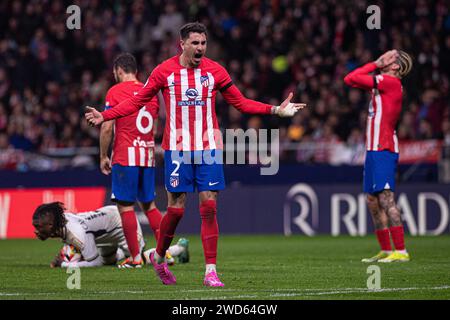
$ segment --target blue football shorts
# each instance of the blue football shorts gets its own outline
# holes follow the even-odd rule
[[[174,193],[177,192],[212,191],[224,190],[225,186],[225,182],[223,168],[223,150],[213,150],[191,151],[174,151],[166,150],[164,155],[165,169],[165,185],[167,190]]]
[[[123,166],[115,163],[112,167],[112,189],[111,200],[115,201],[132,202],[138,201],[140,202],[147,203],[153,201],[156,195],[155,190],[155,167]]]
[[[399,157],[398,153],[394,153],[389,151],[367,151],[364,169],[364,192],[370,194],[375,194],[387,190],[395,191],[395,181]]]

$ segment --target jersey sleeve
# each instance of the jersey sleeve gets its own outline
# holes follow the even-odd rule
[[[270,114],[271,112],[272,106],[270,105],[246,98],[240,91],[233,83],[230,76],[223,66],[219,66],[216,88],[221,92],[226,102],[234,107],[238,110],[243,113],[254,114]]]
[[[75,246],[80,252],[83,258],[83,264],[90,267],[90,263],[95,265],[98,261],[99,257],[101,263],[101,259],[96,246],[94,234],[86,232],[87,228],[84,221],[80,220],[73,221],[69,221],[67,225],[67,229],[70,230],[70,234],[65,241],[65,243]],[[79,266],[79,262],[63,262],[62,267]]]
[[[246,98],[233,83],[230,87],[225,89],[222,94],[226,102],[234,107],[238,110],[243,113],[254,114],[270,114],[271,112],[272,106],[270,105]]]
[[[97,259],[99,256],[99,254],[96,246],[95,239],[94,235],[91,233],[85,233],[83,247],[81,248],[80,249],[83,260],[88,262]]]
[[[371,72],[375,71],[378,67],[372,62],[361,67],[356,69],[348,74],[344,79],[344,82],[348,85],[352,87],[359,88],[366,90],[370,90],[376,87],[375,86],[374,75],[370,75]]]
[[[103,261],[102,257],[98,256],[97,257],[97,258],[93,260],[89,261],[84,261],[86,260],[74,262],[62,262],[61,267],[65,268],[66,267],[94,267],[101,266],[103,265]]]
[[[233,85],[232,79],[231,78],[229,74],[226,70],[225,68],[218,64],[218,67],[217,72],[215,76],[216,77],[216,81],[215,85],[217,90],[221,92],[223,92]]]
[[[160,65],[153,70],[153,71],[146,82],[141,90],[135,95],[133,97],[123,101],[113,108],[103,111],[102,114],[104,121],[110,120],[129,115],[137,111],[150,102],[152,98],[156,96],[156,95],[163,87],[162,74]]]
[[[158,117],[160,106],[159,101],[157,95],[152,98],[152,100],[146,106],[146,110],[148,110],[151,114],[154,120],[156,120]]]
[[[389,76],[377,75],[376,77],[375,75],[376,88],[381,92],[392,91],[397,90],[401,90],[401,82],[394,78]]]

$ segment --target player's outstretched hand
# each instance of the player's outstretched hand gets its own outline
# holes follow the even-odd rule
[[[88,122],[90,126],[96,126],[101,124],[104,120],[104,119],[101,113],[94,108],[87,106],[86,105],[85,117]]]
[[[378,58],[375,62],[375,63],[378,68],[382,68],[391,64],[394,62],[395,62],[399,55],[397,51],[397,50],[394,49],[386,52]]]
[[[57,254],[54,259],[50,264],[50,265],[51,268],[55,268],[60,267],[62,263],[62,259],[60,255],[61,254]]]
[[[290,102],[293,96],[293,92],[290,92],[288,97],[283,102],[280,106],[276,106],[274,112],[276,114],[280,116],[281,117],[292,117],[297,111],[306,107],[306,104],[302,103],[292,103]]]
[[[100,168],[102,173],[106,175],[109,175],[111,172],[111,162],[109,158],[110,157],[101,157],[100,162]]]

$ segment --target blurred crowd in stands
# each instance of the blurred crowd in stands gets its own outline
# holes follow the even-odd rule
[[[309,108],[300,112],[292,119],[279,119],[275,117],[245,115],[226,105],[219,94],[217,111],[221,128],[280,128],[283,161],[321,161],[320,156],[304,157],[295,147],[299,142],[309,145],[342,143],[349,146],[363,145],[369,94],[344,86],[343,77],[356,67],[375,59],[386,50],[398,48],[410,53],[414,59],[413,71],[404,81],[404,107],[398,130],[399,141],[425,139],[443,139],[450,145],[450,101],[449,96],[450,62],[450,14],[447,0],[346,1],[338,0],[210,0],[187,0],[181,1],[159,0],[110,1],[90,0],[67,1],[27,0],[0,1],[0,168],[20,169],[20,164],[28,153],[44,155],[58,154],[57,150],[91,149],[98,146],[99,128],[89,128],[83,118],[84,105],[102,107],[106,91],[113,84],[112,63],[116,55],[125,51],[135,54],[139,63],[139,77],[143,83],[157,64],[179,52],[179,29],[185,22],[200,21],[209,28],[207,56],[217,60],[227,68],[235,83],[247,97],[278,105],[290,91],[295,92],[295,100],[307,103]],[[82,12],[80,31],[66,28],[67,6],[77,4]],[[381,30],[368,30],[366,7],[376,3],[381,9]],[[91,162],[77,157],[72,165],[85,165]],[[157,141],[161,140],[163,126],[159,126]],[[49,161],[44,167],[53,168]]]

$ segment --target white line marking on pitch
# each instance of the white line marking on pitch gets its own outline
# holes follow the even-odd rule
[[[303,295],[307,296],[324,295],[345,294],[354,293],[368,293],[391,292],[407,291],[422,290],[441,290],[450,289],[450,286],[441,286],[437,287],[420,287],[398,288],[387,288],[381,289],[371,290],[364,288],[346,288],[342,290],[338,290],[328,291],[319,292],[301,293],[287,293],[285,294],[281,293],[271,294],[270,297],[284,297],[299,296]]]
[[[307,289],[302,289],[298,288],[292,289],[273,289],[269,290],[247,289],[206,289],[180,290],[180,292],[193,293],[199,292],[197,293],[235,292],[244,291],[242,292],[254,291],[255,294],[251,295],[222,296],[218,297],[206,297],[200,299],[228,299],[251,298],[256,298],[261,296],[280,297],[306,296],[333,295],[338,294],[361,293],[399,292],[400,291],[428,290],[443,290],[450,289],[449,284],[444,286],[430,287],[417,287],[395,288],[387,288],[374,290],[370,290],[366,288],[335,288],[317,289],[313,288]],[[135,291],[123,290],[121,291],[103,291],[99,292],[91,291],[84,291],[83,294],[93,295],[97,294],[102,295],[106,295],[126,293],[133,294],[146,294],[154,291]],[[0,292],[0,296],[20,296],[53,295],[59,294],[61,292],[35,293],[16,293]],[[273,293],[269,295],[265,295],[271,291],[296,291],[296,293]]]
[[[0,292],[0,296],[25,296],[30,295],[34,296],[39,295],[37,296],[46,295],[55,295],[59,293],[8,293]]]
[[[258,295],[240,295],[236,296],[229,296],[211,297],[203,297],[199,299],[202,300],[218,300],[235,299],[241,299],[248,298],[246,299],[253,298],[258,298]]]

